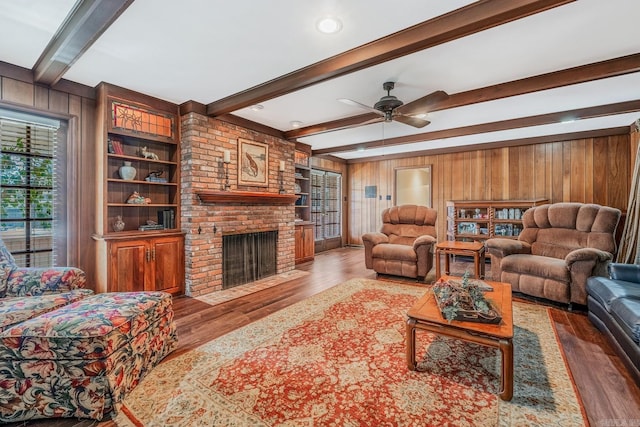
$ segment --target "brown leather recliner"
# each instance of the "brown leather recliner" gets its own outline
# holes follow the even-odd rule
[[[362,238],[365,246],[365,264],[368,269],[373,269],[376,273],[416,278],[424,278],[433,266],[433,252],[437,239],[435,224],[437,216],[437,210],[425,206],[409,205],[402,205],[385,209],[382,213],[382,219],[383,223],[381,232],[364,234]]]
[[[592,204],[570,203],[556,203],[529,208],[522,217],[523,229],[517,240],[501,238],[493,238],[486,241],[487,251],[491,257],[492,280],[510,283],[514,291],[563,303],[576,303],[584,305],[587,303],[586,283],[589,276],[607,276],[607,266],[613,259],[616,249],[615,232],[622,213],[619,209]]]

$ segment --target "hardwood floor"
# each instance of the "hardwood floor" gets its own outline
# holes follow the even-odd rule
[[[375,273],[364,268],[364,256],[362,248],[343,248],[318,254],[314,261],[299,265],[298,269],[308,271],[309,275],[265,290],[214,306],[209,305],[188,297],[180,297],[173,300],[178,328],[179,346],[169,357],[175,357],[213,339],[337,284],[354,277],[375,278]],[[584,312],[574,311],[570,312],[561,308],[551,307],[551,315],[577,388],[584,404],[585,411],[592,426],[640,426],[640,389],[629,375],[605,338],[589,321]],[[82,427],[94,426],[107,427],[115,426],[111,421],[99,423],[90,421],[68,420],[37,420],[24,423],[15,423],[11,426]]]

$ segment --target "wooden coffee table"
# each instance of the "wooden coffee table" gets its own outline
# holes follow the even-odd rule
[[[484,277],[485,269],[485,250],[484,243],[475,241],[474,242],[452,241],[437,242],[435,251],[436,271],[436,280],[441,277],[441,262],[440,257],[443,253],[445,257],[445,266],[444,275],[450,275],[450,255],[472,256],[474,260],[475,273],[475,277],[480,279]]]
[[[406,356],[408,368],[412,371],[416,369],[415,345],[417,329],[425,330],[435,334],[459,339],[499,349],[501,353],[502,364],[500,398],[504,400],[511,400],[513,396],[513,323],[511,285],[507,283],[484,281],[493,287],[493,291],[486,293],[487,298],[492,300],[502,317],[501,324],[490,324],[462,321],[448,321],[444,319],[438,307],[432,290],[430,290],[407,312],[408,318],[406,326]],[[443,279],[448,279],[447,275]]]

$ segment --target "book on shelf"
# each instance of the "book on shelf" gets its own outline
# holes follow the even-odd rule
[[[108,148],[111,147],[112,152],[120,155],[124,154],[122,143],[119,139],[111,137],[108,140]]]
[[[157,211],[158,220],[158,224],[162,224],[165,229],[175,229],[175,211],[172,209],[165,209]]]

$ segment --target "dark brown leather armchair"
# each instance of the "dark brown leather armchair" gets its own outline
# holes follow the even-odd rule
[[[524,228],[517,240],[494,238],[486,241],[487,251],[491,257],[492,280],[510,283],[514,291],[563,303],[575,303],[587,305],[586,281],[591,276],[606,276],[608,263],[612,262],[616,249],[615,233],[621,214],[619,209],[592,204],[572,203],[556,203],[529,208],[522,217]]]
[[[435,225],[438,211],[425,206],[409,205],[402,205],[385,209],[382,213],[383,224],[381,232],[364,234],[362,237],[365,248],[365,264],[368,269],[373,269],[376,273],[416,278],[423,278],[433,268],[433,253],[437,238]]]

